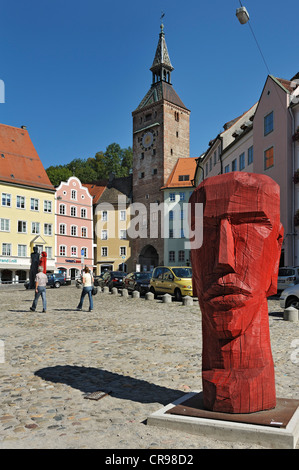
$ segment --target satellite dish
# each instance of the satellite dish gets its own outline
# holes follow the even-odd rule
[[[236,10],[236,15],[238,19],[241,24],[246,24],[249,20],[249,14],[247,10],[244,6],[242,6]]]

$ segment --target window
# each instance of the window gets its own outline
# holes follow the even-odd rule
[[[182,210],[181,208],[180,215],[181,220],[184,220],[185,216],[183,208]]]
[[[274,148],[272,147],[268,149],[264,152],[264,169],[266,170],[274,166]]]
[[[66,233],[66,225],[64,224],[59,224],[59,234],[61,235],[65,235]]]
[[[179,193],[180,197],[180,201],[184,201],[185,199],[185,193],[183,192],[181,192]]]
[[[127,252],[126,254],[126,247],[125,246],[121,246],[120,249],[120,256],[126,256]]]
[[[245,153],[243,152],[239,157],[239,169],[240,171],[244,169],[245,167]]]
[[[175,119],[178,123],[179,121],[179,112],[175,111],[174,114]]]
[[[229,164],[225,166],[225,173],[228,173],[230,171],[230,167]]]
[[[125,210],[121,210],[120,213],[120,219],[121,221],[125,221],[126,219],[126,212]]]
[[[6,193],[2,193],[2,206],[11,207],[11,194]]]
[[[102,220],[103,221],[107,221],[108,219],[108,215],[107,211],[102,211],[102,218],[101,216]]]
[[[27,233],[27,222],[25,221],[18,221],[18,233]]]
[[[30,209],[34,211],[38,211],[39,209],[39,199],[33,198],[31,198],[30,201]]]
[[[178,255],[179,261],[185,261],[185,251],[183,250],[179,250]]]
[[[76,246],[72,246],[71,249],[71,256],[75,256],[76,258],[77,254],[77,247]]]
[[[44,234],[47,235],[51,236],[52,234],[52,224],[45,223],[44,226]]]
[[[126,230],[120,230],[120,239],[126,239]]]
[[[249,166],[252,162],[253,164],[253,146],[252,146],[248,148],[248,164]]]
[[[170,193],[169,196],[169,200],[173,202],[175,201],[175,193]]]
[[[66,211],[65,210],[65,206],[64,204],[60,204],[59,207],[59,214],[61,215],[65,215]]]
[[[77,236],[77,226],[73,225],[71,227],[71,235],[73,236]]]
[[[174,212],[175,211],[171,210],[169,212],[169,220],[173,220],[174,218]]]
[[[11,244],[9,243],[2,243],[2,255],[5,256],[11,256]]]
[[[60,245],[59,250],[59,256],[66,256],[66,246],[62,245]]]
[[[145,173],[143,172],[141,172],[139,176],[141,180],[142,179],[145,177]]]
[[[209,163],[209,168],[211,172],[212,169],[212,158],[210,158]]]
[[[103,240],[107,240],[108,238],[108,231],[106,230],[102,230],[101,233],[101,239]]]
[[[85,208],[81,208],[81,218],[86,218],[87,216],[87,210]]]
[[[270,113],[264,117],[264,136],[268,135],[269,133],[273,131],[274,127],[273,114],[273,112]]]
[[[47,258],[49,259],[52,258],[52,247],[45,247],[45,250],[47,254]]]
[[[82,247],[81,249],[81,253],[83,250],[83,255],[81,255],[85,258],[87,258],[87,248],[86,247]]]
[[[18,257],[26,257],[27,255],[27,246],[25,245],[18,244]]]
[[[175,260],[175,251],[169,251],[169,262],[174,262]]]
[[[185,238],[184,231],[183,227],[182,229],[181,227],[181,238]]]
[[[24,209],[25,207],[25,197],[21,196],[17,196],[16,201],[16,207],[20,209]]]
[[[232,162],[232,171],[237,171],[237,159],[234,159]]]
[[[103,257],[107,257],[108,255],[108,247],[102,247],[101,250],[101,256]]]
[[[44,200],[44,212],[51,213],[52,213],[52,201]]]
[[[158,171],[157,168],[154,168],[152,171],[152,175],[157,175]]]
[[[145,115],[145,121],[148,121],[152,119],[152,115],[153,114],[149,113]]]
[[[87,228],[86,227],[82,227],[81,230],[81,236],[85,238],[87,237]]]
[[[0,221],[0,231],[4,231],[9,232],[10,230],[10,220],[8,219],[1,218]]]
[[[70,211],[71,215],[71,216],[76,217],[77,215],[77,208],[75,206],[71,206],[71,213]]]
[[[31,225],[31,233],[34,234],[40,234],[40,223],[38,222],[32,222]]]
[[[174,229],[169,229],[169,238],[173,238],[174,231],[172,230]]]
[[[71,199],[73,200],[77,200],[77,191],[76,190],[72,190],[71,193]]]

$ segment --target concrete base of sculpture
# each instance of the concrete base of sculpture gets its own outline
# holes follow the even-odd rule
[[[276,408],[269,410],[246,414],[236,414],[215,412],[204,409],[203,404],[202,392],[192,392],[182,397],[178,400],[166,406],[149,416],[146,424],[166,428],[173,429],[192,434],[201,435],[217,440],[232,441],[238,443],[246,443],[249,445],[258,445],[265,448],[288,449],[295,449],[299,436],[299,400],[286,399],[278,398]]]

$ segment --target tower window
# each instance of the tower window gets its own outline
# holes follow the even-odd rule
[[[178,123],[179,120],[179,112],[175,111],[174,113],[175,119]]]
[[[148,114],[146,114],[145,117],[145,121],[148,121],[152,119],[152,114],[150,113]]]

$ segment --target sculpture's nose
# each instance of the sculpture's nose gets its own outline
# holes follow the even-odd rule
[[[227,219],[222,219],[220,225],[219,247],[218,256],[216,259],[215,271],[220,272],[235,272],[235,247],[231,224]]]

